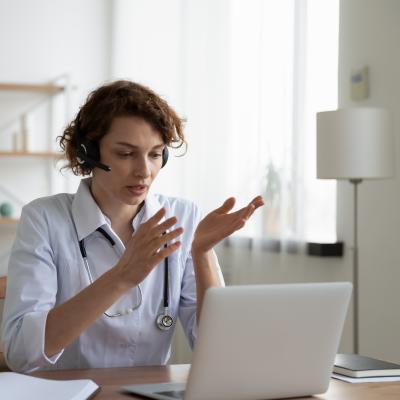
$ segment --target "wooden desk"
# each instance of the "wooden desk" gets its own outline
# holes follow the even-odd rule
[[[173,365],[164,367],[144,367],[77,370],[36,372],[31,375],[45,378],[54,379],[82,379],[87,378],[91,379],[101,386],[101,391],[95,396],[95,400],[106,399],[110,400],[119,399],[144,399],[142,398],[120,392],[120,386],[130,384],[168,382],[184,382],[188,375],[189,365]],[[308,397],[308,399],[339,400],[396,400],[400,399],[400,382],[351,384],[335,380],[332,380],[329,389],[325,394],[312,397]]]

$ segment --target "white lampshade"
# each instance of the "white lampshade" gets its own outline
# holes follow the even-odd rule
[[[372,179],[387,178],[393,176],[395,167],[394,158],[394,141],[391,115],[387,110],[376,108],[351,108],[317,113],[317,177],[325,179]]]

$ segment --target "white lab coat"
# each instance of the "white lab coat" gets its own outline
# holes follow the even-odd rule
[[[166,364],[170,356],[170,348],[173,329],[162,331],[156,326],[156,317],[163,309],[164,262],[157,266],[141,284],[143,298],[140,307],[128,315],[112,318],[102,315],[69,346],[49,359],[44,352],[45,325],[48,312],[56,305],[63,303],[89,285],[89,280],[79,248],[79,240],[84,238],[88,260],[94,279],[115,265],[125,250],[123,243],[113,231],[110,222],[95,203],[89,189],[90,179],[83,179],[76,194],[60,194],[35,200],[24,207],[9,262],[7,295],[5,302],[2,327],[2,339],[7,363],[14,370],[26,372],[38,369],[58,369],[91,368]],[[175,320],[179,317],[189,342],[192,347],[196,336],[196,296],[195,279],[191,254],[191,244],[195,230],[200,219],[200,213],[194,204],[185,200],[149,194],[144,206],[132,222],[134,230],[162,207],[167,209],[166,217],[177,216],[177,225],[184,228],[181,247],[169,257],[169,312]],[[127,310],[140,302],[139,290],[134,287],[107,311],[114,313],[118,310]],[[101,226],[116,242],[114,248],[96,229]]]

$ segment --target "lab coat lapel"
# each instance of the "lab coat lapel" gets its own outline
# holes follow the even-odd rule
[[[93,232],[99,227],[107,223],[105,217],[98,206],[90,192],[90,178],[86,178],[81,180],[80,184],[72,202],[72,214],[76,229],[79,241],[85,238]]]

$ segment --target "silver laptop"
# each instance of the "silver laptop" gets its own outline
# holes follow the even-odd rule
[[[193,360],[186,385],[171,383],[124,386],[123,390],[153,399],[218,400],[253,400],[308,396],[325,392],[328,387],[340,339],[351,294],[352,286],[349,282],[337,283],[283,284],[235,286],[209,289],[206,293],[193,356]]]

